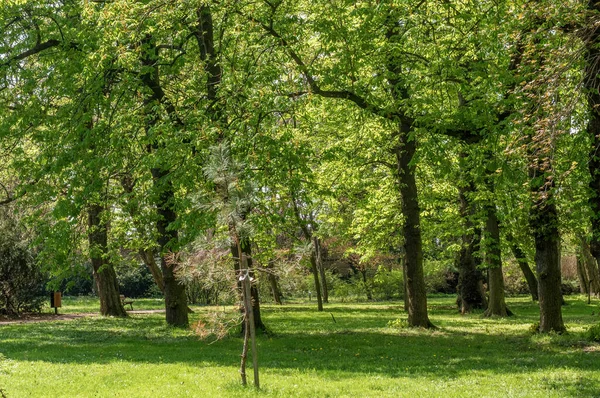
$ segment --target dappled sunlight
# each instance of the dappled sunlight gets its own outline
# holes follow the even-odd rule
[[[531,386],[540,396],[561,386],[576,392],[600,390],[600,352],[586,348],[596,345],[581,342],[581,336],[575,330],[566,335],[533,335],[528,331],[535,318],[516,316],[504,319],[482,318],[479,314],[461,315],[449,304],[453,297],[447,297],[444,304],[436,304],[436,314],[430,318],[439,328],[430,330],[399,327],[396,321],[406,316],[399,305],[387,303],[333,304],[320,313],[305,305],[263,306],[264,318],[274,335],[260,337],[258,343],[260,364],[267,391],[289,391],[290,385],[281,384],[280,378],[294,377],[303,380],[319,380],[320,386],[298,388],[306,397],[313,393],[326,394],[327,386],[362,379],[358,394],[376,395],[376,391],[411,390],[424,395],[426,390],[437,394],[465,383],[477,383],[490,386],[510,385],[510,389],[518,393],[520,384]],[[201,339],[190,330],[172,328],[164,325],[163,314],[143,314],[123,319],[96,317],[64,321],[0,326],[1,350],[0,380],[7,375],[25,380],[24,367],[36,369],[49,364],[61,367],[64,371],[85,374],[104,371],[139,378],[151,369],[170,369],[174,366],[225,375],[223,381],[214,383],[227,391],[238,391],[226,380],[236,380],[241,341],[234,329],[222,340]],[[587,317],[580,303],[573,303],[565,313],[567,324],[576,324],[581,331],[596,318]],[[222,311],[236,317],[236,307],[199,307],[192,316],[193,322],[215,311]],[[424,391],[415,385],[430,386]]]

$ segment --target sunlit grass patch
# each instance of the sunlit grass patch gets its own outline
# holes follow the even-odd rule
[[[526,397],[562,397],[597,396],[600,391],[600,351],[598,345],[584,340],[584,330],[599,321],[598,315],[592,315],[592,306],[577,298],[570,298],[562,311],[570,332],[564,335],[533,335],[527,330],[539,317],[536,305],[523,297],[508,300],[515,317],[484,319],[480,314],[459,315],[452,296],[429,298],[431,319],[439,328],[434,330],[413,329],[395,326],[395,320],[407,318],[401,302],[355,303],[331,303],[319,314],[313,302],[300,301],[292,305],[263,307],[264,320],[273,332],[271,336],[260,336],[258,343],[262,390],[258,392],[240,387],[238,371],[241,347],[240,330],[234,329],[223,339],[201,338],[190,329],[178,329],[165,326],[163,313],[133,315],[125,319],[95,316],[65,321],[0,326],[0,387],[9,398],[25,396],[126,397],[169,396],[235,397],[256,396],[281,397],[394,397],[402,396],[469,397],[521,396]],[[190,319],[192,323],[223,311],[233,319],[238,312],[234,306],[195,307]],[[98,302],[85,297],[66,304],[81,312],[97,312]],[[161,309],[163,302],[147,302],[148,309]]]

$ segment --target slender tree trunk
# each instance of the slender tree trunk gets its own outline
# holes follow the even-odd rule
[[[577,262],[577,272],[580,288],[580,293],[588,295],[587,294],[591,292],[589,292],[589,283],[587,277],[586,271],[583,264],[583,260],[581,255],[578,255],[576,260]]]
[[[313,243],[315,247],[316,253],[316,258],[317,266],[319,271],[320,279],[322,290],[323,303],[328,303],[328,292],[327,281],[323,262],[322,255],[321,245],[320,241],[318,237],[313,237]]]
[[[488,283],[490,296],[489,297],[488,306],[485,315],[489,317],[494,316],[504,317],[512,314],[505,304],[505,290],[501,256],[500,235],[499,223],[497,218],[495,205],[488,205],[486,208],[486,225],[485,230],[489,241],[486,255],[486,259],[488,270]]]
[[[262,320],[260,305],[259,292],[256,284],[252,284],[250,292],[252,298],[253,318],[255,327],[257,330],[268,331]],[[249,273],[252,279],[256,276],[253,270],[251,242],[249,238],[241,238],[237,233],[233,227],[230,227],[230,231],[234,234],[234,242],[239,241],[241,250],[246,260],[246,263],[250,270]],[[235,243],[231,245],[231,252],[234,264],[234,270],[236,270],[237,275],[242,267],[240,261],[241,257],[238,249],[238,245]],[[238,280],[238,293],[242,295],[242,285]]]
[[[91,204],[87,208],[88,218],[88,236],[90,255],[95,280],[100,301],[100,311],[102,315],[123,317],[127,316],[126,312],[121,302],[117,278],[113,267],[110,263],[107,257],[108,251],[108,246],[107,225],[101,218],[104,209],[101,205]]]
[[[403,297],[404,309],[407,313],[409,310],[408,289],[407,284],[407,278],[406,267],[403,263],[402,265],[403,277]]]
[[[428,318],[427,307],[427,300],[423,269],[423,257],[420,218],[420,212],[415,174],[415,166],[413,161],[416,150],[415,140],[408,136],[412,125],[402,122],[397,136],[398,142],[395,152],[398,166],[397,173],[402,201],[402,213],[404,217],[404,224],[402,228],[404,239],[404,245],[406,276],[406,294],[408,301],[408,326],[430,328],[434,326]]]
[[[457,267],[459,274],[458,284],[457,288],[458,294],[457,303],[462,314],[468,313],[475,309],[485,309],[487,304],[483,289],[483,284],[481,271],[477,267],[478,262],[475,257],[475,253],[480,245],[480,232],[475,229],[472,220],[474,213],[473,205],[469,200],[468,196],[473,193],[475,189],[472,183],[465,187],[459,187],[459,209],[462,219],[464,220],[466,232],[462,237],[462,246],[457,263]]]
[[[403,281],[401,289],[402,296],[404,305],[404,309],[407,313],[408,311],[408,305],[407,286],[407,282],[406,284],[407,279],[405,263],[405,257],[404,248],[400,246],[399,255],[399,264],[402,270],[403,274]]]
[[[138,253],[143,262],[147,266],[150,271],[157,286],[164,295],[164,282],[162,272],[160,268],[157,264],[155,258],[155,254],[153,250],[149,249],[140,249]]]
[[[514,240],[513,236],[509,233],[506,237],[507,242],[510,244],[510,248],[526,280],[533,301],[538,301],[538,285],[537,280],[527,261],[527,257],[522,250]]]
[[[134,221],[134,225],[139,234],[142,236],[146,235],[146,226],[141,223],[138,218],[140,214],[139,206],[136,201],[131,199],[134,194],[135,185],[135,181],[129,173],[125,173],[120,180],[123,190],[127,195],[127,201],[125,207],[126,210]],[[164,295],[164,282],[162,273],[159,266],[156,263],[154,250],[141,248],[138,252],[141,259],[150,271],[157,286]]]
[[[321,285],[319,279],[319,275],[317,261],[317,256],[314,247],[311,250],[310,258],[311,266],[311,271],[313,275],[316,295],[317,301],[318,311],[323,311],[323,304],[321,290]]]
[[[373,300],[372,292],[370,287],[368,283],[367,272],[367,270],[363,268],[364,269],[360,269],[360,272],[362,276],[364,287],[365,285],[365,292],[368,300]]]
[[[587,284],[586,287],[586,293],[598,295],[600,292],[600,277],[597,265],[596,260],[591,254],[590,247],[585,236],[579,234],[578,239],[580,243],[580,253],[581,265],[585,273],[586,278],[585,279]]]
[[[416,166],[414,162],[416,150],[416,138],[412,136],[414,120],[403,112],[403,101],[409,99],[408,86],[404,80],[403,57],[392,51],[388,56],[387,62],[388,82],[390,93],[398,108],[397,121],[397,131],[393,138],[395,142],[394,153],[396,158],[397,176],[402,203],[402,213],[405,219],[402,227],[406,274],[406,297],[408,301],[408,326],[415,327],[434,328],[429,319],[427,309],[427,300],[423,269],[423,254],[418,195],[416,180]],[[398,46],[403,38],[401,33],[403,29],[396,15],[388,15],[386,22],[386,39],[391,46]]]

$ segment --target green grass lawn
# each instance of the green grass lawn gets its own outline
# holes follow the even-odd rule
[[[292,397],[600,397],[600,346],[584,342],[583,333],[590,325],[600,322],[598,301],[588,306],[583,299],[571,297],[562,311],[570,333],[563,336],[530,335],[529,328],[538,318],[537,307],[526,298],[509,299],[510,307],[517,316],[507,319],[481,319],[480,314],[458,315],[453,305],[454,297],[429,298],[430,318],[440,328],[435,331],[403,329],[393,326],[406,316],[399,302],[365,303],[335,303],[327,305],[325,313],[317,313],[313,303],[300,302],[279,307],[267,304],[263,308],[265,321],[274,334],[270,337],[261,336],[258,343],[262,390],[240,387],[238,369],[242,340],[235,333],[222,340],[200,339],[190,330],[178,330],[164,326],[163,314],[142,314],[123,319],[88,317],[74,320],[0,326],[0,388],[7,397],[230,397],[245,396]],[[97,300],[65,298],[61,313],[96,312],[98,305]],[[203,319],[224,307],[197,307],[191,321]],[[160,300],[135,300],[134,309],[160,309]],[[236,310],[226,307],[231,315]]]

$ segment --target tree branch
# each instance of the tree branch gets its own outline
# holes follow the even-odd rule
[[[258,25],[271,36],[276,39],[280,45],[284,49],[300,70],[304,76],[309,86],[312,93],[326,98],[343,99],[353,102],[360,108],[371,112],[387,119],[396,119],[398,115],[396,113],[387,111],[384,109],[376,106],[368,101],[363,97],[352,91],[348,90],[323,90],[311,73],[308,67],[297,52],[292,49],[287,40],[280,35],[273,27],[272,22],[268,25],[251,16],[245,15],[238,11],[239,15]]]
[[[38,43],[33,47],[19,54],[9,58],[4,63],[0,64],[0,66],[7,66],[16,61],[19,61],[28,58],[28,57],[39,53],[47,49],[60,45],[62,43],[58,40],[54,39],[51,39],[44,42]]]

